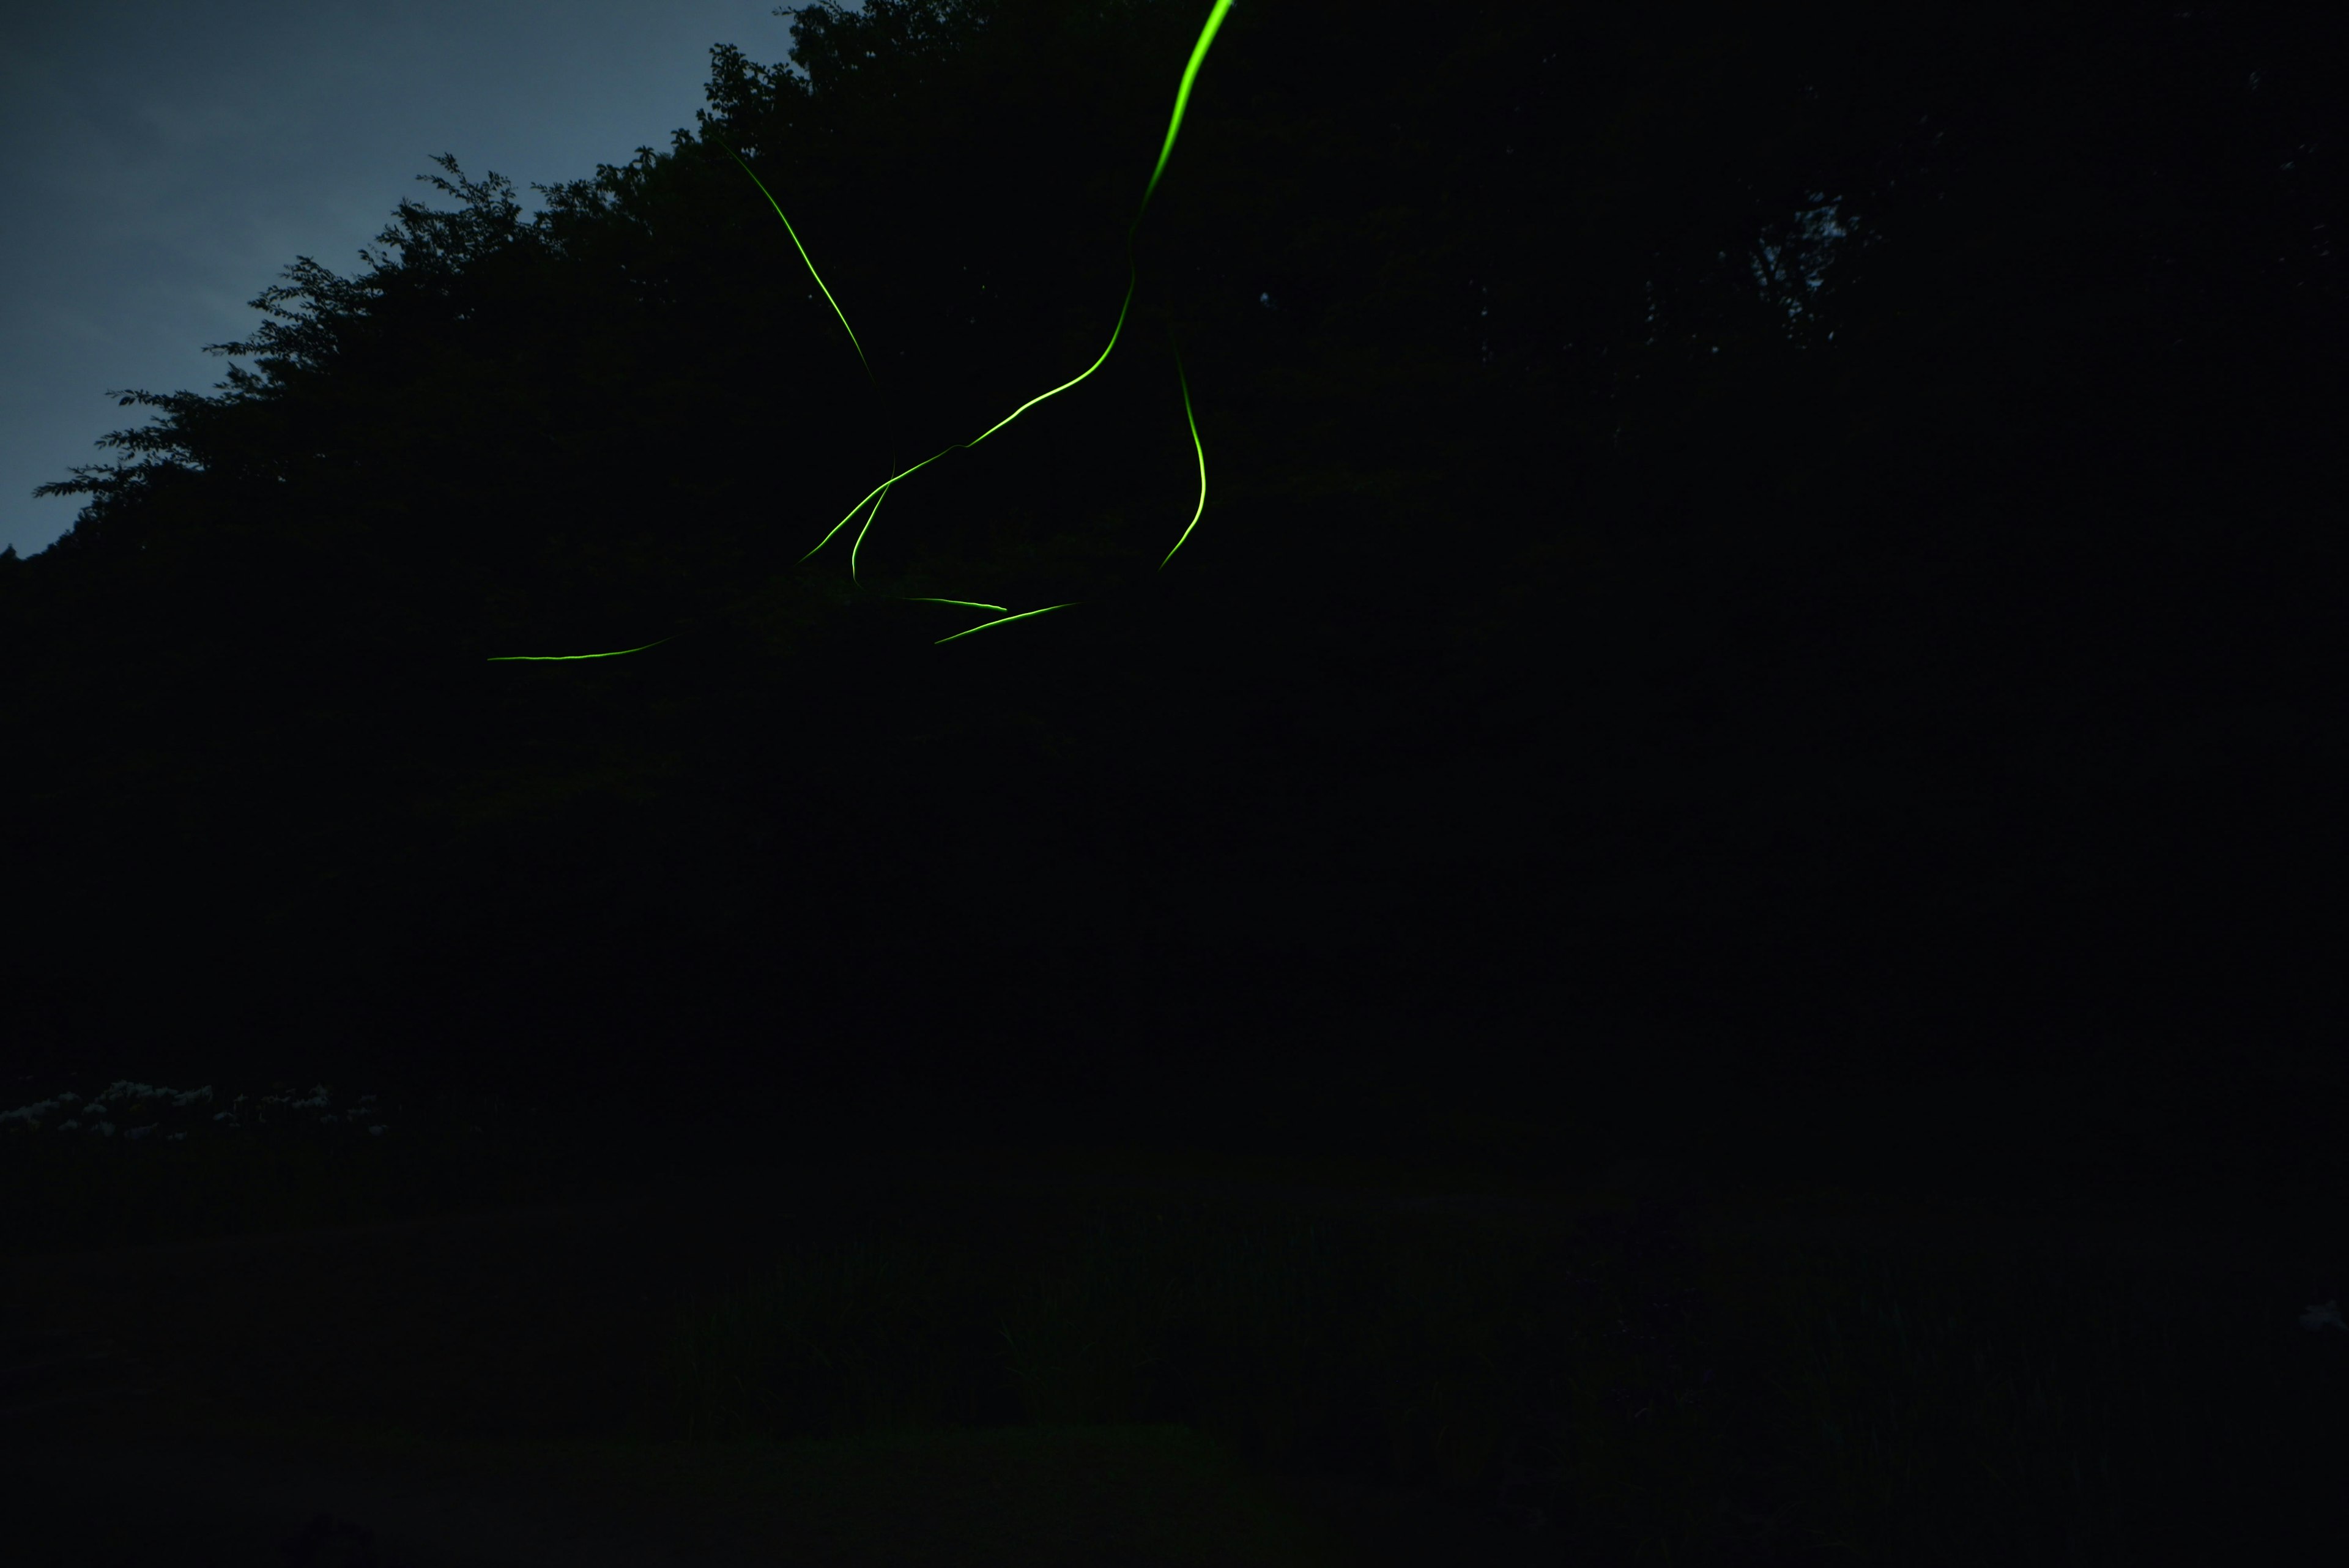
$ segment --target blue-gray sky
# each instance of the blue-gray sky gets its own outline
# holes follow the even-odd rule
[[[149,423],[152,410],[119,408],[109,389],[211,391],[230,364],[202,346],[246,338],[264,317],[248,304],[302,254],[347,276],[404,197],[448,207],[450,200],[415,178],[448,151],[471,179],[493,171],[512,179],[527,213],[540,204],[529,186],[585,177],[695,124],[714,43],[734,43],[759,62],[788,57],[789,23],[771,0],[248,0],[202,5],[147,0],[8,0],[0,9],[0,543],[28,555],[71,525],[84,497],[32,497],[33,487],[121,455],[93,445],[107,431]]]

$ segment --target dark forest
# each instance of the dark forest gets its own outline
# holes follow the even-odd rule
[[[350,276],[297,259],[212,392],[123,393],[152,418],[59,487],[88,504],[54,548],[0,563],[0,667],[6,670],[10,1074],[310,1075],[783,1120],[867,1105],[905,1124],[1382,1146],[1444,1138],[1598,1160],[1655,1143],[1766,1151],[1780,1107],[1940,1082],[2089,1081],[2239,1116],[2313,1158],[2338,1089],[2338,732],[2329,699],[2343,553],[2333,493],[2344,356],[2340,26],[2261,7],[1452,5],[1292,0],[1232,9],[1134,244],[1133,310],[1099,374],[895,487],[848,567],[854,527],[802,560],[856,496],[1085,367],[1117,319],[1133,218],[1198,19],[1187,4],[877,0],[795,16],[796,72],[719,47],[698,128],[522,207],[506,182],[448,157]],[[854,345],[743,165],[777,196],[858,338]],[[984,615],[937,599],[1070,608],[940,643]],[[609,660],[493,662],[653,644]]]

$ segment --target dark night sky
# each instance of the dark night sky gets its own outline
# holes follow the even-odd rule
[[[714,43],[734,43],[758,61],[787,57],[790,23],[768,0],[415,0],[390,7],[338,0],[254,0],[195,6],[129,0],[97,6],[63,0],[13,0],[0,11],[0,199],[9,221],[0,234],[0,544],[28,555],[70,526],[84,497],[32,497],[31,490],[109,456],[92,443],[106,432],[147,422],[104,395],[110,389],[209,390],[229,365],[202,346],[243,338],[264,319],[247,305],[300,254],[348,276],[400,199],[437,195],[415,179],[446,151],[474,179],[492,170],[512,178],[528,212],[538,205],[528,186],[585,177],[694,123]]]

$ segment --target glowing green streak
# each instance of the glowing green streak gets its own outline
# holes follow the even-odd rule
[[[776,199],[745,161],[729,147],[729,153],[752,180],[766,198],[782,223],[812,277],[834,310],[865,369],[877,386],[877,377],[874,376],[871,366],[844,314],[815,269],[812,261]]]
[[[870,363],[844,314],[814,266],[812,260],[776,199],[748,164],[729,147],[728,152],[741,168],[769,202],[785,228],[813,279],[840,320],[868,375],[877,388],[877,378],[873,371]],[[639,648],[606,653],[570,656],[500,656],[488,661],[571,661],[582,659],[618,657],[624,654],[642,651],[672,639],[664,639],[654,644],[644,645]],[[854,547],[851,556],[852,576],[854,581],[855,566],[855,555]],[[885,482],[875,495],[885,493],[889,482]],[[860,531],[857,543],[861,545],[863,535]],[[868,531],[872,518],[868,516],[866,525]],[[876,504],[874,510],[874,515],[877,515],[878,507]],[[874,496],[867,496],[867,500],[873,500]],[[854,510],[850,515],[854,516]]]
[[[968,442],[956,443],[886,480],[856,504],[801,560],[810,559],[870,504],[873,509],[852,545],[850,564],[854,582],[858,553],[889,488],[955,451],[972,449],[1031,408],[1092,377],[1108,358],[1120,337],[1139,280],[1133,243],[1143,216],[1169,161],[1201,67],[1234,0],[1216,0],[1180,80],[1164,142],[1127,236],[1129,284],[1108,344],[1095,361],[1078,376],[1027,401]],[[847,335],[876,389],[877,378],[843,311],[822,278],[776,198],[740,156],[729,148],[728,151],[769,202]],[[1185,378],[1183,387],[1185,412],[1198,457],[1201,479],[1200,503],[1189,525],[1161,565],[1161,569],[1186,539],[1204,512],[1205,490],[1204,448],[1200,444]],[[570,661],[616,657],[657,647],[672,638],[632,649],[575,656],[496,656],[487,661]],[[1005,617],[937,640],[942,644],[988,628],[1066,607],[1066,604]],[[924,600],[1000,610],[1001,607],[942,599]],[[1178,352],[1178,379],[1183,376]]]
[[[939,639],[934,645],[940,645],[992,627],[1030,618],[1063,607],[1070,607],[1080,600],[1003,617]]]
[[[1218,0],[1198,39],[1180,83],[1164,143],[1143,200],[1145,208],[1171,156],[1195,79],[1213,40],[1234,0]]]
[[[905,602],[927,602],[992,610],[999,612],[1005,611],[1007,607],[973,601],[963,601],[946,598],[921,597],[908,597]]]
[[[654,643],[626,649],[609,652],[568,656],[494,656],[485,661],[571,661],[617,657],[658,646],[674,638],[665,638]]]
[[[1161,564],[1161,571],[1187,538],[1204,512],[1206,493],[1206,473],[1203,445],[1198,435],[1187,389],[1187,379],[1184,373],[1178,348],[1176,353],[1178,381],[1181,385],[1186,419],[1197,456],[1200,483],[1199,501],[1192,519]]]
[[[800,561],[803,562],[823,549],[864,506],[885,493],[892,485],[954,452],[972,449],[1031,407],[1090,378],[1113,349],[1133,298],[1136,281],[1129,244],[1129,286],[1109,344],[1092,367],[1069,381],[1028,400],[972,441],[955,443],[884,482],[854,506]],[[859,544],[870,525],[870,517],[858,536]]]
[[[1113,349],[1131,304],[1137,279],[1131,254],[1131,230],[1129,239],[1129,286],[1109,343],[1100,357],[1079,376],[1028,400],[967,445],[973,448],[1033,406],[1078,384],[1096,371]]]
[[[869,503],[873,502],[896,483],[961,447],[962,442],[943,451],[884,482],[854,506],[800,561],[803,563],[823,548],[830,540]],[[864,534],[860,531],[860,541]]]
[[[877,388],[877,377],[874,372],[869,361],[845,317],[844,313],[830,292],[807,253],[802,243],[799,241],[795,230],[790,223],[778,201],[740,155],[729,148],[729,153],[758,187],[768,201],[782,223],[814,281],[834,310],[866,370],[868,375]],[[874,501],[873,510],[853,545],[850,562],[853,583],[855,579],[857,554],[865,535],[869,530],[873,520],[877,517],[879,507],[878,502]],[[885,495],[890,481],[884,483],[874,495]],[[827,534],[824,542],[828,542],[833,534]],[[874,501],[874,496],[868,496],[865,500]],[[865,503],[860,502],[859,506],[860,510]],[[832,533],[836,534],[838,530],[837,525]],[[852,509],[851,518],[856,514]],[[821,550],[822,543],[816,547]],[[843,517],[843,524],[848,520]]]
[[[852,545],[850,559],[852,583],[855,583],[857,556],[864,539],[877,516],[882,503],[885,498],[886,487],[885,483],[879,497],[875,499],[864,526]]]
[[[1080,375],[1028,400],[968,442],[955,443],[886,481],[861,501],[801,559],[802,563],[817,553],[867,504],[896,483],[955,451],[972,449],[1034,406],[1081,383],[1099,369],[1113,350],[1128,314],[1138,281],[1138,273],[1133,255],[1133,240],[1143,213],[1170,159],[1195,79],[1213,40],[1234,0],[1218,0],[1204,26],[1180,83],[1166,137],[1137,213],[1129,228],[1126,245],[1129,266],[1129,284],[1110,339],[1102,355]],[[859,545],[870,526],[870,516],[856,539]],[[852,578],[854,570],[854,545],[852,551]]]

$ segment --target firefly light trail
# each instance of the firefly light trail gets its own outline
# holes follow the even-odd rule
[[[727,152],[753,182],[782,223],[814,281],[834,310],[877,392],[879,387],[877,376],[838,302],[823,281],[778,201],[745,161],[730,148]],[[880,498],[868,497],[873,503],[872,510],[851,549],[850,565],[852,581],[855,580],[857,556],[865,535],[877,514],[888,487],[885,483],[876,495]]]
[[[1187,379],[1184,374],[1178,348],[1175,352],[1178,382],[1182,389],[1186,421],[1197,456],[1200,484],[1199,501],[1192,519],[1159,566],[1162,570],[1187,538],[1203,513],[1206,496],[1206,470],[1203,446],[1200,442],[1187,388]]]
[[[1063,607],[1072,607],[1072,602],[1003,617],[936,640],[937,646],[992,627],[1027,618]]]
[[[1038,404],[1084,381],[1098,370],[1114,349],[1130,309],[1139,275],[1133,247],[1139,225],[1170,159],[1199,70],[1233,0],[1216,0],[1184,72],[1161,152],[1125,238],[1130,281],[1107,347],[1092,364],[1076,377],[1029,400],[969,441],[954,444],[892,477],[854,505],[802,560],[812,558],[870,503],[877,514],[878,501],[895,483],[956,451],[973,449]],[[1186,418],[1190,412],[1186,384],[1185,389]],[[1200,462],[1204,480],[1204,454]],[[1195,423],[1191,430],[1196,441]]]
[[[660,645],[672,639],[658,639],[654,643],[632,649],[608,652],[565,656],[494,656],[486,661],[568,661],[618,657]]]
[[[1121,337],[1139,282],[1133,239],[1170,160],[1203,62],[1234,1],[1216,0],[1183,72],[1164,143],[1125,239],[1130,279],[1107,345],[1094,362],[1075,377],[1027,400],[968,441],[955,443],[887,479],[851,508],[801,560],[811,559],[862,512],[867,516],[851,546],[850,569],[854,581],[857,555],[891,487],[956,451],[971,450],[1039,404],[1089,379],[1110,357]],[[843,311],[821,276],[779,202],[739,153],[728,152],[752,181],[778,215],[814,281],[835,313],[876,390],[878,380]],[[1178,352],[1177,368],[1188,428],[1197,454],[1201,490],[1195,514],[1160,565],[1162,570],[1190,535],[1205,508],[1205,458]],[[489,661],[564,661],[617,657],[656,647],[674,639],[665,638],[651,644],[607,653],[564,656],[501,656]],[[978,631],[1072,606],[1062,604],[1000,618],[938,640],[942,644]],[[969,607],[1001,608],[970,601],[923,599],[916,601],[964,605]]]
[[[818,286],[833,308],[875,388],[878,384],[869,361],[843,310],[820,275],[777,200],[745,161],[730,148],[728,153],[751,180],[776,213]]]

